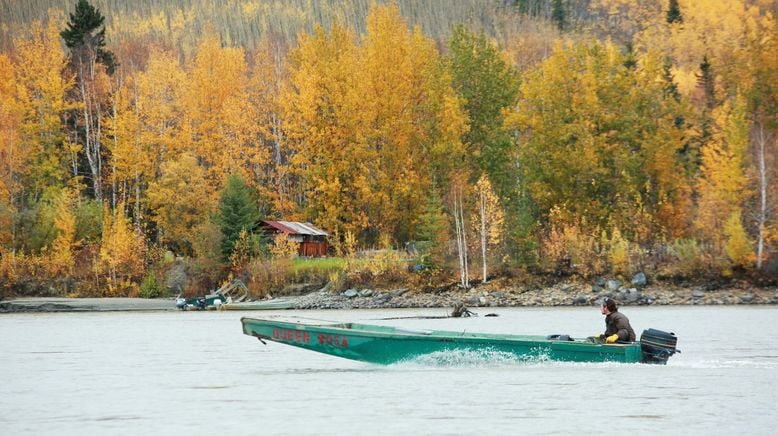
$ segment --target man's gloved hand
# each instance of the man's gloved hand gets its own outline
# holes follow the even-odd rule
[[[609,336],[605,339],[605,343],[615,343],[619,338],[618,334],[614,334],[610,336]]]

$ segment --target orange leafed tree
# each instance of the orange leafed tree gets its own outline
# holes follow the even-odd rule
[[[697,227],[705,239],[712,243],[718,254],[723,253],[727,238],[727,234],[741,234],[734,228],[735,224],[742,226],[740,222],[744,200],[749,196],[746,187],[747,180],[745,171],[750,128],[746,116],[745,100],[739,96],[733,104],[727,103],[721,108],[716,121],[722,129],[716,136],[702,151],[701,176],[698,186],[698,208]],[[731,220],[737,216],[737,223]],[[730,229],[724,232],[725,225]]]
[[[299,181],[291,196],[305,215],[338,237],[342,237],[348,232],[359,233],[368,227],[367,212],[363,206],[372,194],[368,181],[371,156],[356,136],[356,124],[354,118],[359,112],[359,97],[356,92],[358,73],[357,54],[353,34],[335,23],[328,34],[319,26],[312,35],[301,34],[299,46],[290,53],[289,80],[283,91],[282,103],[287,141],[286,145],[290,159],[289,171]]]
[[[246,98],[248,105],[248,140],[247,149],[251,149],[244,170],[246,180],[254,187],[262,201],[260,207],[263,215],[269,213],[269,204],[272,202],[276,210],[285,216],[293,210],[293,203],[289,201],[289,181],[284,171],[285,156],[283,146],[284,138],[280,100],[280,93],[286,76],[281,49],[278,42],[268,37],[262,40],[255,54],[248,82]]]
[[[19,193],[22,188],[19,180],[20,174],[24,172],[23,167],[25,149],[20,146],[19,129],[22,117],[16,98],[16,80],[12,63],[6,55],[0,53],[0,245],[14,245],[14,216],[16,208],[15,204]]]
[[[254,164],[261,164],[267,159],[261,148],[255,146],[256,121],[252,118],[246,95],[247,76],[248,69],[243,48],[222,47],[218,37],[211,33],[206,33],[198,45],[194,61],[187,73],[189,78],[182,97],[184,112],[183,134],[192,146],[194,152],[207,170],[207,176],[213,187],[221,186],[228,175],[236,171],[244,171]]]
[[[184,151],[190,145],[182,136],[182,132],[184,120],[184,105],[183,98],[184,88],[188,83],[185,73],[181,67],[175,54],[171,52],[153,48],[150,53],[147,68],[139,74],[135,82],[135,108],[141,121],[141,142],[150,148],[147,158],[156,172],[159,168],[161,161],[174,159],[177,155]]]
[[[376,242],[381,234],[401,242],[416,237],[418,221],[435,176],[439,186],[445,187],[452,171],[462,164],[461,136],[466,130],[466,119],[433,42],[418,31],[411,31],[395,5],[372,7],[367,20],[367,30],[359,45],[355,43],[353,33],[335,24],[328,34],[319,27],[314,34],[301,37],[299,46],[290,56],[290,79],[283,98],[286,131],[292,156],[292,169],[300,180],[300,205],[307,216],[342,237],[348,232],[358,235],[365,241]]]
[[[28,166],[26,181],[27,189],[33,190],[33,195],[38,196],[49,187],[62,185],[66,179],[69,163],[75,150],[68,147],[62,123],[62,114],[72,106],[65,101],[66,93],[73,87],[73,81],[66,71],[67,59],[61,48],[57,29],[52,22],[46,27],[34,21],[29,38],[20,38],[15,41],[16,49],[15,53],[18,101],[23,110],[23,123],[21,127],[21,139],[26,156],[21,157]]]
[[[63,190],[57,196],[54,201],[54,209],[55,213],[54,224],[57,234],[48,252],[48,260],[47,265],[52,276],[61,275],[67,276],[73,274],[74,260],[74,249],[76,245],[75,236],[75,217],[72,212],[73,194],[67,190]]]
[[[128,279],[137,278],[141,276],[143,272],[145,255],[145,243],[141,235],[132,230],[129,222],[124,215],[124,204],[120,203],[113,211],[105,207],[103,213],[102,236],[99,257],[96,267],[98,272],[106,275],[109,288],[109,296],[115,296],[122,291],[121,286]]]
[[[371,222],[381,234],[390,235],[401,242],[416,237],[418,222],[426,201],[426,193],[431,188],[434,174],[439,178],[438,185],[445,185],[463,153],[461,137],[466,132],[466,119],[451,84],[451,77],[443,67],[443,63],[433,41],[422,33],[419,28],[411,30],[396,4],[381,6],[373,6],[367,18],[367,27],[360,51],[360,59],[362,79],[358,81],[361,104],[360,141],[366,141],[366,149],[376,157],[371,162],[371,183],[374,193],[368,204]]]

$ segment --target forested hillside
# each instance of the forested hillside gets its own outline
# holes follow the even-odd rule
[[[159,295],[166,287],[197,294],[233,275],[247,280],[253,293],[278,292],[293,281],[331,281],[335,287],[370,282],[400,282],[430,286],[457,281],[463,286],[492,277],[628,275],[642,270],[657,278],[741,278],[768,283],[778,276],[777,178],[778,80],[778,2],[771,0],[667,0],[636,2],[624,0],[301,1],[113,0],[0,0],[0,295]],[[328,231],[332,255],[345,261],[325,263],[318,272],[293,260],[296,246],[285,238],[274,244],[256,228],[261,219],[308,221]],[[187,271],[183,286],[163,282],[173,268]]]

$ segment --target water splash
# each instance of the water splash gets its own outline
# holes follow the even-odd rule
[[[541,350],[531,355],[524,355],[518,356],[514,354],[491,349],[478,349],[476,350],[453,350],[439,351],[420,356],[390,365],[389,368],[398,369],[427,369],[450,368],[491,368],[495,369],[522,366],[561,366],[565,367],[574,366],[608,365],[612,363],[592,363],[570,362],[551,360],[548,354]]]
[[[413,367],[429,367],[433,368],[450,367],[466,368],[479,367],[497,367],[527,362],[529,358],[520,358],[511,353],[502,352],[488,349],[481,349],[479,350],[453,350],[439,351],[419,356],[391,365],[393,367],[400,367],[404,368]]]

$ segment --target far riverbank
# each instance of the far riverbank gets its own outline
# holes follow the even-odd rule
[[[705,305],[778,304],[778,287],[754,288],[730,287],[711,289],[704,286],[684,287],[670,287],[657,285],[642,287],[608,289],[607,284],[603,287],[570,283],[562,283],[549,287],[527,288],[506,288],[485,284],[466,290],[455,287],[443,291],[423,292],[402,288],[384,290],[362,289],[350,289],[335,293],[324,289],[297,297],[284,297],[296,299],[295,309],[355,309],[410,308],[452,308],[459,302],[472,309],[498,307],[557,306],[586,306],[598,304],[605,296],[615,298],[624,306],[647,305]],[[17,312],[95,312],[118,311],[159,311],[176,310],[175,299],[111,298],[23,298],[0,301],[0,313]]]

